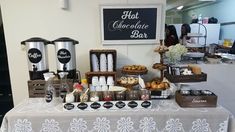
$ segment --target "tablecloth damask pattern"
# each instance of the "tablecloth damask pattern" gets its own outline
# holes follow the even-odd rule
[[[214,108],[182,108],[177,105],[174,100],[161,100],[153,101],[152,109],[114,110],[86,111],[73,112],[67,111],[63,111],[62,104],[58,104],[53,107],[45,103],[43,99],[27,99],[6,114],[3,121],[1,128],[3,132],[7,131],[12,132],[88,132],[107,132],[111,131],[120,132],[227,132],[228,130],[229,112],[221,106]]]

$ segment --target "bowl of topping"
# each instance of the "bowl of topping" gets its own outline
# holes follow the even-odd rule
[[[167,65],[159,63],[154,63],[156,64],[153,64],[152,68],[154,69],[165,70],[167,67]]]

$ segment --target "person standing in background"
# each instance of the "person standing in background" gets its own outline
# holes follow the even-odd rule
[[[182,24],[181,29],[181,34],[179,42],[180,40],[180,44],[185,45],[186,45],[186,41],[190,39],[191,38],[186,35],[191,32],[191,29],[189,24]]]
[[[164,43],[165,41],[165,46],[169,47],[169,46],[178,44],[179,42],[178,37],[175,26],[173,25],[168,25],[166,29],[165,28],[166,36],[165,40]]]
[[[183,24],[181,27],[181,35],[179,40],[180,44],[185,45],[185,46],[189,43],[195,43],[195,40],[191,38],[188,36],[186,35],[191,32],[191,28],[189,24]]]

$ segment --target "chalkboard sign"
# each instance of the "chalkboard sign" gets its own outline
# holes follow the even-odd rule
[[[160,5],[150,6],[145,6],[103,6],[102,9],[101,19],[102,35],[102,43],[105,44],[127,44],[156,43],[159,38],[160,34],[160,28],[161,10]]]

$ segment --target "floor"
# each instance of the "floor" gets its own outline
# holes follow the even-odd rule
[[[235,79],[235,65],[233,64],[200,64],[200,68],[201,67],[203,72],[207,73],[207,82],[193,83],[185,84],[188,85],[190,88],[195,89],[205,89],[210,90],[215,93],[218,97],[218,104],[221,105],[227,109],[234,115],[235,115],[235,101],[234,103],[235,98],[234,93],[235,95],[235,85],[234,87]]]

